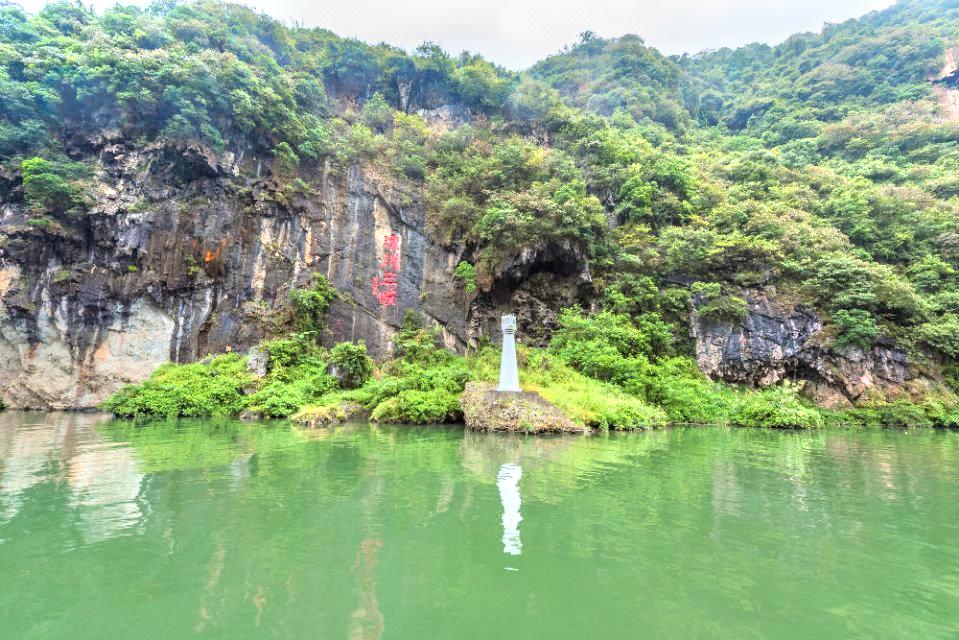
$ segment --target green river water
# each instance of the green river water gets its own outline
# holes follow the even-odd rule
[[[935,431],[831,431],[794,433],[694,428],[628,435],[541,438],[464,433],[463,429],[353,425],[308,432],[283,423],[254,425],[230,421],[162,423],[136,428],[95,414],[0,413],[0,638],[157,638],[482,639],[645,638],[959,638],[959,433]]]

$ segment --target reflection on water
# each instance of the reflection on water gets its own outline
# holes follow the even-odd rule
[[[79,448],[69,461],[67,472],[67,479],[70,490],[69,506],[77,513],[79,526],[84,540],[88,543],[104,540],[136,526],[143,514],[138,499],[143,475],[137,471],[134,453],[130,447],[98,443],[88,443]]]
[[[52,482],[67,489],[65,517],[73,521],[84,541],[90,543],[110,538],[136,526],[143,514],[138,499],[143,474],[138,472],[133,449],[128,446],[105,441],[95,427],[107,420],[106,416],[94,414],[63,413],[47,414],[22,414],[11,412],[4,415],[5,422],[23,422],[19,428],[0,428],[0,524],[11,521],[24,506],[26,497],[31,490]]]
[[[0,429],[0,522],[7,521],[18,513],[23,503],[23,494],[33,486],[48,479],[47,472],[51,466],[56,467],[58,462],[55,453],[62,449],[66,432],[61,419],[55,419],[48,422],[28,424],[19,429]]]
[[[361,543],[352,567],[353,573],[356,577],[359,594],[359,602],[352,614],[352,621],[349,633],[349,640],[377,640],[382,636],[385,626],[384,616],[379,607],[376,589],[376,570],[380,551],[382,547],[382,541],[374,539],[365,539]]]
[[[505,553],[511,555],[520,555],[522,551],[522,543],[520,538],[519,523],[523,520],[520,512],[521,500],[518,483],[522,476],[522,469],[518,464],[506,463],[500,469],[497,480],[503,511],[502,521],[503,527],[503,533],[502,540]]]
[[[308,637],[362,639],[527,637],[861,638],[888,637],[959,638],[959,432],[852,432],[782,433],[758,430],[682,429],[647,434],[542,438],[465,433],[461,429],[351,426],[305,432],[285,423],[185,421],[138,426],[93,415],[0,413],[0,584],[0,621],[3,638]],[[519,572],[503,572],[504,554]]]

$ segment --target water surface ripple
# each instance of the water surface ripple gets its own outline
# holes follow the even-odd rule
[[[462,429],[354,425],[308,432],[283,423],[252,425],[231,421],[187,421],[136,426],[97,415],[5,412],[0,417],[0,635],[9,638],[537,638],[958,638],[959,626],[959,433],[940,431],[835,431],[788,433],[760,430],[684,429],[633,435],[536,438],[464,433]]]

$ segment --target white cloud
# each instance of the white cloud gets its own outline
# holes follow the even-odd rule
[[[756,41],[775,43],[797,32],[818,30],[824,22],[837,22],[892,5],[894,0],[664,0],[554,0],[547,2],[530,0],[331,0],[314,2],[279,1],[250,4],[284,21],[298,20],[310,26],[320,26],[345,36],[354,36],[369,42],[385,41],[410,50],[425,40],[435,41],[454,54],[466,49],[483,54],[487,58],[514,69],[523,68],[576,40],[580,32],[591,30],[606,37],[635,32],[666,54],[692,52],[724,46],[737,46]],[[43,0],[24,0],[20,4],[33,12],[45,4]],[[99,10],[115,4],[115,0],[93,0]]]

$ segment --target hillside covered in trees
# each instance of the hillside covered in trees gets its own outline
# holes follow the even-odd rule
[[[519,310],[522,334],[573,373],[667,410],[655,420],[696,421],[707,417],[670,411],[672,392],[700,398],[710,379],[751,387],[786,386],[835,408],[903,401],[950,408],[959,368],[959,0],[902,0],[887,10],[768,44],[665,58],[636,35],[607,40],[592,34],[523,72],[507,71],[470,52],[452,56],[429,42],[412,52],[342,38],[324,29],[290,27],[241,6],[199,0],[91,12],[78,4],[56,3],[31,16],[13,4],[0,5],[0,243],[3,253],[4,355],[8,403],[44,403],[17,368],[40,367],[18,345],[58,342],[73,364],[62,377],[75,383],[109,359],[102,347],[113,333],[158,343],[150,358],[186,362],[281,335],[297,322],[276,310],[293,303],[322,275],[339,291],[321,342],[363,338],[382,356],[409,307],[455,351],[474,351],[495,335],[495,318],[506,309]],[[342,265],[365,258],[374,267],[383,229],[401,234],[405,266],[398,310],[383,309],[368,292],[370,271]],[[145,303],[170,322],[140,335],[123,323]],[[138,376],[113,371],[75,397],[97,400]],[[341,221],[361,219],[360,208],[374,216],[339,239]]]

